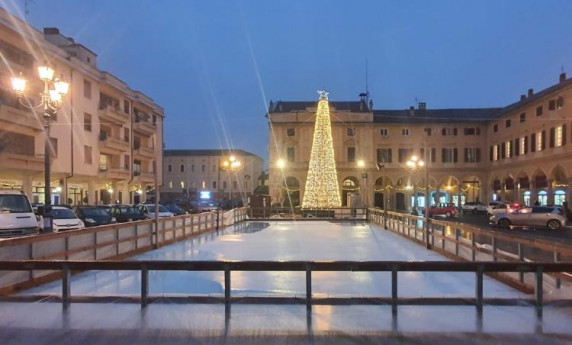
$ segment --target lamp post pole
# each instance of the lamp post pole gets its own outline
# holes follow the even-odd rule
[[[426,200],[424,222],[425,236],[426,244],[426,248],[430,250],[431,246],[429,236],[429,188],[428,169],[426,164],[428,156],[427,148],[425,144],[424,155],[424,160],[419,159],[416,155],[411,156],[411,158],[406,162],[406,166],[410,168],[413,173],[418,169],[425,168],[425,178],[426,196]],[[414,204],[417,204],[417,195],[414,195]]]
[[[39,66],[38,69],[39,76],[44,84],[43,92],[40,94],[41,100],[39,104],[34,105],[29,102],[25,103],[22,100],[27,83],[26,79],[19,77],[11,77],[13,90],[18,97],[20,103],[25,107],[31,109],[43,108],[44,132],[44,155],[45,195],[44,202],[46,215],[48,219],[51,211],[51,161],[50,138],[50,134],[51,116],[61,108],[63,103],[63,97],[69,92],[69,84],[56,77],[54,78],[55,71],[48,66]],[[44,226],[44,231],[52,231],[51,222],[49,219]]]

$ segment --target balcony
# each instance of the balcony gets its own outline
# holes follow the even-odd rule
[[[122,180],[128,180],[130,177],[130,172],[128,169],[120,168],[113,168],[100,166],[99,169],[99,177],[107,179]]]
[[[153,148],[150,148],[139,145],[135,145],[134,148],[134,156],[137,156],[149,159],[151,159],[155,158],[155,153]]]
[[[146,135],[152,135],[157,132],[157,128],[156,124],[152,122],[148,114],[143,113],[139,112],[134,114],[133,130],[134,130]]]
[[[139,182],[148,183],[154,183],[155,179],[155,174],[146,172],[135,171],[134,173],[135,181]]]
[[[107,131],[101,131],[99,135],[99,147],[101,151],[109,152],[110,151],[114,153],[125,153],[129,151],[129,142],[120,139],[109,135]]]
[[[118,106],[115,107],[110,105],[104,104],[99,104],[99,116],[103,123],[106,120],[112,123],[117,123],[122,124],[126,123],[130,121],[129,115],[122,111],[120,107]]]
[[[19,109],[18,105],[13,103],[7,104],[5,99],[1,101],[4,103],[0,103],[0,121],[7,122],[18,125],[30,128],[37,131],[43,131],[43,124],[39,117],[36,116],[33,111],[26,109]]]
[[[11,153],[5,152],[0,152],[0,166],[2,166],[5,171],[13,170],[16,171],[27,171],[44,172],[44,157],[32,155]]]

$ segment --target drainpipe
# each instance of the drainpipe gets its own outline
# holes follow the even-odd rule
[[[70,137],[71,143],[70,147],[71,163],[71,170],[69,175],[65,177],[65,182],[64,186],[65,190],[65,204],[68,204],[69,195],[68,180],[74,176],[74,116],[73,97],[75,93],[71,92],[70,99],[71,116]],[[74,70],[72,67],[70,74],[70,85],[73,85],[73,76]],[[83,198],[83,192],[81,197]]]

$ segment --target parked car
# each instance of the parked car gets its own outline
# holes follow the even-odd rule
[[[547,206],[534,206],[519,209],[509,213],[499,213],[491,215],[489,219],[489,223],[498,225],[503,228],[510,228],[511,226],[534,227],[547,227],[552,230],[557,230],[566,225],[567,219],[561,207]]]
[[[485,205],[480,202],[467,202],[463,205],[462,210],[463,214],[468,213],[477,214],[479,213],[486,214],[488,209],[486,205]]]
[[[77,206],[72,209],[77,217],[82,220],[87,227],[111,224],[116,223],[116,219],[110,214],[106,208],[99,207],[93,206]]]
[[[21,192],[12,190],[10,191],[0,191],[0,236],[12,236],[34,234],[38,233],[38,223],[30,203],[26,195]]]
[[[145,216],[147,218],[151,219],[155,218],[155,204],[139,204],[137,206]],[[161,218],[168,217],[172,217],[173,213],[169,212],[168,208],[167,210],[163,205],[159,204],[158,207],[158,217]]]
[[[437,216],[455,217],[459,214],[454,204],[450,203],[444,204],[446,203],[441,203],[443,204],[433,205],[428,208],[428,217]],[[426,210],[423,212],[427,212],[427,208]]]
[[[218,207],[216,203],[211,201],[201,201],[197,203],[197,208],[200,213],[205,212],[216,211]]]
[[[512,213],[517,210],[521,208],[523,206],[519,203],[515,202],[513,203],[499,202],[492,205],[489,204],[489,206],[487,210],[487,214],[490,219],[491,214],[492,215],[503,213]]]
[[[66,207],[62,206],[52,206],[50,214],[51,214],[52,220],[53,232],[60,232],[64,231],[84,229],[85,225],[82,220],[77,217],[72,210]],[[44,228],[43,219],[39,223],[40,228],[43,229]]]
[[[177,216],[179,215],[183,215],[188,213],[176,204],[174,203],[169,203],[171,204],[166,204],[164,205],[167,210]]]
[[[115,218],[118,223],[130,222],[133,221],[144,220],[148,218],[142,213],[141,209],[135,206],[127,205],[112,205],[109,209],[110,214]]]

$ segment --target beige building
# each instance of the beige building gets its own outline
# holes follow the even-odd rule
[[[161,200],[173,200],[187,198],[194,200],[201,198],[201,191],[204,198],[212,200],[234,199],[241,198],[246,201],[258,185],[258,181],[263,171],[263,159],[256,155],[242,150],[222,150],[218,149],[204,150],[164,150],[164,161],[163,168],[164,184],[161,189]]]
[[[559,204],[570,198],[572,167],[572,146],[570,139],[572,123],[572,80],[561,74],[557,84],[535,94],[532,89],[517,102],[503,108],[459,109],[428,109],[424,103],[406,110],[376,110],[364,94],[358,102],[330,102],[333,142],[343,207],[354,200],[347,195],[359,194],[362,203],[372,206],[403,210],[426,205],[425,193],[428,175],[430,202],[452,202],[458,205],[470,201],[487,201],[494,200],[518,201],[528,204],[538,201],[543,204]],[[273,203],[299,205],[304,191],[312,142],[317,101],[310,102],[271,102],[267,116],[270,122],[269,185]],[[407,166],[407,161],[415,154],[426,163],[424,168],[412,169]],[[286,162],[283,168],[276,166],[279,158]],[[360,159],[365,163],[363,168],[358,166]]]
[[[22,190],[35,202],[44,202],[44,130],[41,110],[30,110],[22,106],[11,90],[11,76],[22,74],[29,82],[26,95],[32,103],[38,103],[42,84],[35,68],[47,62],[65,81],[70,82],[70,91],[64,99],[62,108],[52,117],[50,138],[52,155],[51,180],[53,204],[109,203],[114,201],[129,202],[145,201],[146,193],[155,183],[156,178],[160,184],[162,179],[161,172],[162,157],[161,152],[164,114],[164,110],[143,93],[130,89],[127,84],[107,72],[98,69],[96,54],[72,39],[64,36],[56,28],[48,28],[40,32],[0,9],[0,52],[3,58],[0,63],[0,188]]]

